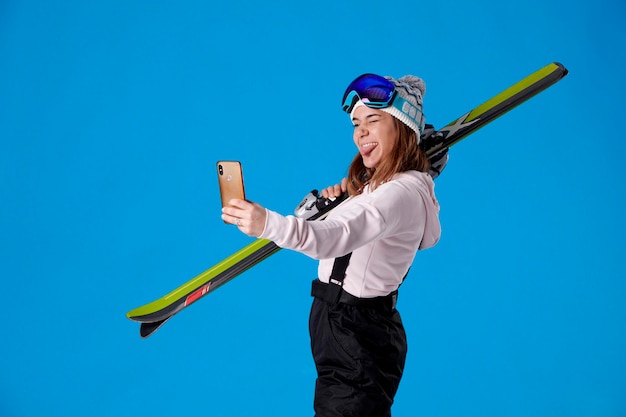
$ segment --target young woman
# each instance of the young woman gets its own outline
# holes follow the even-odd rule
[[[427,172],[429,167],[428,159],[418,145],[425,121],[422,112],[423,80],[408,75],[397,80],[372,74],[365,74],[353,81],[344,93],[343,109],[348,113],[354,126],[353,139],[358,151],[349,169],[348,178],[341,183],[323,190],[323,197],[335,197],[347,190],[350,197],[330,213],[325,221],[309,222],[290,216],[284,217],[257,204],[242,200],[232,200],[229,207],[223,209],[222,218],[248,235],[270,239],[281,247],[298,251],[319,260],[318,277],[313,283],[312,294],[314,298],[310,319],[311,346],[318,374],[315,392],[314,406],[317,417],[338,416],[388,416],[403,372],[407,348],[406,337],[399,313],[395,308],[398,290],[412,263],[417,251],[435,245],[440,235],[439,206],[434,193],[434,184]]]

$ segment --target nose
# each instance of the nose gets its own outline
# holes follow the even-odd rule
[[[360,137],[365,136],[368,132],[366,128],[362,123],[355,128],[354,134],[356,138]]]

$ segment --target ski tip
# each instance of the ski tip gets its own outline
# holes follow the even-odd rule
[[[141,323],[140,328],[140,337],[142,338],[146,338],[150,336],[151,335],[163,325],[168,319],[164,319],[166,320],[163,320],[151,323]]]
[[[143,318],[152,315],[156,312],[158,312],[163,309],[164,303],[159,300],[154,301],[143,306],[131,310],[126,313],[126,317],[131,320],[138,321],[144,321]]]
[[[138,322],[142,322],[142,319],[143,315],[135,313],[135,309],[130,311],[126,313],[126,318],[128,318],[130,320]]]
[[[565,77],[569,72],[568,70],[562,63],[558,62],[555,61],[554,63],[553,61],[553,65],[555,65],[560,69],[561,73],[561,77]]]

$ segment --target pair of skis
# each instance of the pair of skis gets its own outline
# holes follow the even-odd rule
[[[269,240],[258,239],[162,297],[154,301],[130,311],[126,315],[129,319],[140,322],[140,336],[144,338],[150,336],[172,317],[198,300],[280,250],[278,246]],[[434,164],[442,158],[450,147],[505,113],[551,86],[567,75],[567,69],[559,63],[551,63],[526,77],[477,107],[437,131],[431,126],[427,126],[422,137],[421,146]],[[321,221],[334,208],[340,203],[342,199],[331,201],[320,197],[316,191],[311,191],[296,208],[295,215],[310,221]]]

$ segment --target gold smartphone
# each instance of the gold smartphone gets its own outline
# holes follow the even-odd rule
[[[245,199],[245,196],[242,167],[240,161],[217,161],[217,170],[222,207],[228,206],[228,202],[232,199]]]

